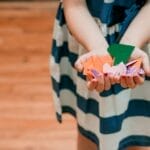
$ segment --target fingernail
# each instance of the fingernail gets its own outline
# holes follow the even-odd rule
[[[108,76],[108,73],[104,73],[104,76]]]

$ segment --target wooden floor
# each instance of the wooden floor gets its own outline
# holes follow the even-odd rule
[[[64,115],[64,121],[61,125],[56,121],[51,93],[50,82],[50,75],[48,65],[52,32],[53,24],[57,3],[55,2],[51,2],[47,3],[0,3],[0,150],[65,150],[69,148],[69,150],[76,150],[76,129],[75,120],[68,115]]]

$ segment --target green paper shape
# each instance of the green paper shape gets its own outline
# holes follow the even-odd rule
[[[116,65],[122,62],[126,64],[128,61],[135,47],[130,45],[118,44],[113,44],[109,46],[107,50],[108,50],[109,54],[114,58],[114,65]]]

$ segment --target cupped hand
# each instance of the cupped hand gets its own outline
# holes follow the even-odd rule
[[[87,77],[87,85],[88,89],[92,91],[93,90],[95,90],[99,92],[103,92],[105,90],[109,90],[111,86],[110,80],[108,76],[103,74],[101,74],[101,76],[96,78],[92,78],[92,79]],[[103,56],[97,51],[91,51],[87,53],[80,56],[75,63],[75,68],[78,70],[76,71],[82,72],[84,68],[84,63],[89,59],[94,56]],[[106,51],[102,53],[104,54],[102,55],[108,55],[110,54]]]
[[[98,92],[103,92],[105,90],[106,91],[110,89],[111,87],[111,83],[109,77],[106,75],[102,74],[99,78],[94,78],[91,80],[92,79],[87,79],[87,86],[89,90],[96,90]]]
[[[125,75],[121,76],[120,81],[121,86],[125,88],[132,88],[132,89],[136,87],[138,85],[140,85],[144,83],[144,75],[139,75],[138,73],[135,75],[136,74],[132,75]],[[142,58],[142,69],[143,69],[146,76],[150,76],[150,64],[148,55],[142,50],[138,48],[135,48],[131,56],[129,61],[132,61],[138,58]]]

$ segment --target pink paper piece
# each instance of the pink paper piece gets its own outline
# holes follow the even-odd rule
[[[124,63],[120,63],[118,66],[118,74],[116,75],[121,75],[126,73],[127,69]]]
[[[111,72],[111,66],[107,63],[106,62],[103,66],[103,73],[106,74]]]
[[[112,67],[108,64],[104,64],[103,68],[103,72],[108,74],[117,75],[119,76],[126,73],[127,68],[126,67],[124,64],[125,63],[120,63],[120,64],[116,66],[112,66]]]
[[[134,60],[126,64],[126,68],[127,67],[131,65],[132,65],[138,61],[136,60]]]

